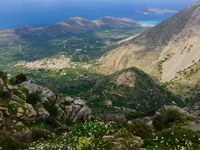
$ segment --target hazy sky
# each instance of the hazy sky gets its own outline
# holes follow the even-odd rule
[[[104,16],[123,17],[131,18],[138,20],[157,21],[161,21],[169,17],[174,14],[165,15],[167,14],[147,15],[138,13],[140,9],[144,9],[148,7],[158,8],[161,9],[180,10],[190,5],[197,0],[0,0],[0,7],[1,5],[0,14],[0,29],[11,28],[17,27],[25,25],[30,25],[34,26],[47,25],[63,20],[73,17],[78,16],[83,17],[89,19],[93,19],[100,18]]]

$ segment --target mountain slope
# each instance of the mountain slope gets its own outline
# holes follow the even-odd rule
[[[85,62],[92,61],[100,57],[118,45],[118,42],[128,37],[139,33],[149,28],[131,19],[121,18],[105,17],[101,19],[97,20],[88,20],[80,17],[76,17],[48,26],[34,28],[30,26],[26,26],[21,28],[0,31],[0,53],[1,51],[0,60],[1,65],[0,68],[2,70],[6,68],[11,69],[14,65],[20,61],[31,62],[43,59],[44,58],[52,58],[56,57],[61,54],[62,54],[69,58],[73,61]]]
[[[200,6],[199,2],[192,5],[192,6],[181,11],[171,18],[156,26],[146,31],[134,38],[128,41],[112,51],[100,61],[100,71],[107,73],[115,72],[116,71],[133,66],[137,67],[143,70],[164,82],[169,81],[175,77],[179,71],[186,69],[194,63],[198,61],[200,57],[200,53],[199,49],[200,45],[199,43],[200,39],[199,27],[200,15]]]
[[[74,17],[76,18],[71,18],[65,21],[62,21],[50,26],[43,27],[37,28],[32,28],[31,26],[27,26],[20,28],[16,29],[15,32],[19,35],[29,35],[34,34],[32,35],[42,34],[47,35],[54,36],[58,34],[66,34],[67,32],[70,33],[81,33],[97,29],[103,29],[101,28],[111,29],[109,28],[115,29],[119,29],[124,28],[122,29],[132,28],[130,29],[141,28],[145,26],[141,24],[134,20],[126,18],[121,18],[105,17],[101,19],[97,20],[88,20],[84,18],[78,17]]]
[[[131,109],[133,110],[142,111],[155,110],[164,106],[165,105],[176,104],[180,106],[184,105],[183,101],[179,98],[175,96],[171,93],[167,91],[160,86],[154,81],[145,73],[135,68],[130,68],[125,70],[115,73],[111,75],[105,76],[90,74],[81,77],[68,83],[60,89],[59,93],[64,93],[71,96],[79,96],[87,100],[87,104],[92,108],[93,112],[98,113],[108,112],[113,113],[121,112],[121,108]]]

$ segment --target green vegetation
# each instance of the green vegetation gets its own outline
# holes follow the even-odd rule
[[[28,35],[20,35],[20,46],[18,42],[11,43],[6,45],[6,43],[0,46],[1,57],[0,62],[1,64],[0,69],[5,71],[12,72],[12,70],[18,61],[33,61],[45,58],[51,58],[51,57],[59,54],[63,54],[70,58],[74,61],[83,62],[93,62],[97,58],[99,58],[106,53],[111,50],[117,45],[119,41],[130,36],[137,34],[145,30],[145,28],[141,29],[101,29],[89,32],[77,34],[70,34],[70,33],[50,35],[41,34],[37,35],[32,34]],[[22,72],[21,70],[18,71]]]
[[[121,109],[117,109],[112,107],[108,107],[107,104],[108,101],[112,101],[112,105],[121,108],[123,107],[140,111],[145,112],[160,108],[164,105],[172,104],[172,100],[180,106],[185,106],[182,100],[164,89],[151,79],[148,75],[141,71],[135,68],[130,68],[125,70],[124,70],[111,75],[105,76],[101,75],[89,74],[67,83],[63,88],[57,91],[60,93],[65,93],[71,96],[79,96],[86,100],[87,100],[88,104],[92,109],[94,113],[101,114],[104,112],[116,113],[118,112],[122,113]],[[119,85],[116,80],[122,74],[128,72],[133,73],[136,79],[132,81],[135,85],[132,87],[123,84]]]
[[[162,130],[166,128],[168,128],[174,125],[174,124],[183,123],[187,120],[186,119],[184,115],[176,110],[167,110],[162,112],[160,113],[162,114],[159,114],[156,116],[155,117],[153,120],[153,126],[158,130]]]
[[[179,127],[174,127],[176,128],[172,128],[168,129],[156,134],[153,138],[149,139],[146,139],[144,142],[144,147],[145,147],[150,150],[162,150],[175,149],[179,150],[183,149],[190,150],[196,150],[200,148],[200,134],[199,132],[195,132],[191,130],[186,129]]]
[[[151,137],[153,132],[152,128],[150,128],[152,127],[143,122],[138,120],[134,120],[136,121],[133,121],[131,125],[127,125],[128,130],[133,134],[133,135],[138,136],[144,139],[147,138]]]
[[[16,76],[16,83],[19,84],[23,82],[27,81],[26,75],[25,75],[21,73],[20,74]]]
[[[36,102],[40,102],[41,101],[41,97],[40,97],[39,93],[32,93],[27,95],[27,100],[26,100],[28,103],[33,105],[34,106],[38,103]]]

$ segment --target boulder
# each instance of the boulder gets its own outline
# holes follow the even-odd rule
[[[4,86],[4,82],[0,77],[0,87]]]
[[[89,117],[90,119],[91,114],[91,110],[87,107],[83,107],[77,114],[74,118],[73,121],[74,122],[81,122],[87,120]]]
[[[3,118],[3,114],[0,110],[0,126],[2,126]]]
[[[4,113],[3,114],[3,115],[10,116],[10,112],[9,114],[8,108],[2,107],[0,107],[0,112]]]
[[[70,97],[65,97],[67,98],[62,99],[60,103],[60,106],[61,108],[64,112],[65,113],[64,118],[67,119],[72,119],[74,123],[81,122],[86,120],[90,117],[91,113],[91,111],[86,105],[85,101],[80,99],[81,98],[74,100],[76,99],[74,99]]]
[[[36,112],[31,104],[25,103],[24,104],[24,105],[17,108],[17,114],[16,114],[18,118],[28,122],[35,122],[37,116],[37,112]]]
[[[40,107],[36,110],[37,112],[37,118],[39,119],[43,119],[43,120],[47,119],[50,115],[48,111],[42,107]]]
[[[25,88],[29,91],[30,95],[32,93],[39,93],[41,97],[42,101],[42,103],[46,103],[44,102],[51,103],[55,103],[58,99],[59,101],[59,97],[56,96],[52,91],[45,87],[40,86],[35,84],[33,84],[29,82],[24,82],[20,85]]]
[[[12,100],[18,101],[20,98],[18,96],[14,95],[12,95]]]

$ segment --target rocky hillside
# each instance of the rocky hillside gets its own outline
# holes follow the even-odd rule
[[[199,149],[200,145],[199,139],[200,137],[199,130],[199,119],[188,113],[187,108],[183,109],[176,106],[183,106],[183,102],[172,94],[164,90],[158,85],[146,74],[135,68],[131,68],[108,76],[93,75],[80,78],[76,81],[71,82],[67,88],[62,89],[75,97],[66,97],[62,98],[55,94],[47,88],[28,82],[22,82],[24,78],[22,74],[16,77],[16,81],[7,78],[6,73],[0,72],[0,149],[11,150],[27,149],[25,150],[42,149],[54,150],[57,149],[76,149],[80,150],[89,149],[109,149],[113,150],[130,149],[163,149],[167,148],[176,149],[178,144],[181,148]],[[87,103],[91,106],[96,116],[91,116],[91,111],[86,104],[86,102],[80,98],[74,96],[79,96],[87,98]],[[162,138],[163,142],[159,143]]]
[[[199,34],[200,8],[200,3],[198,2],[193,5],[181,11],[171,18],[152,28],[146,31],[132,39],[126,42],[117,48],[112,51],[100,61],[100,70],[106,73],[110,73],[126,68],[133,66],[137,67],[152,75],[163,82],[169,81],[173,79],[177,76],[177,73],[193,65],[194,63],[199,61],[200,57],[199,47],[200,47],[199,41],[200,33]]]
[[[112,113],[116,114],[119,113],[122,115],[122,112],[131,111],[144,111],[144,112],[152,110],[156,110],[166,105],[175,104],[179,106],[184,106],[184,102],[179,98],[167,91],[162,87],[157,84],[154,80],[152,80],[150,76],[143,72],[135,68],[130,68],[107,76],[98,75],[90,74],[86,74],[82,76],[77,79],[67,83],[67,84],[60,87],[58,91],[61,93],[65,93],[72,96],[79,96],[87,100],[87,103],[90,107],[94,113],[100,114],[105,113],[107,114]]]
[[[55,94],[47,88],[34,84],[28,82],[24,82],[21,84],[15,85],[11,85],[5,73],[1,72],[0,81],[0,144],[2,142],[1,140],[2,136],[8,137],[18,142],[18,143],[28,141],[34,138],[34,133],[38,131],[39,132],[45,132],[46,136],[58,133],[61,126],[63,130],[68,130],[67,126],[67,122],[75,123],[79,123],[84,121],[88,119],[91,115],[91,111],[86,105],[84,100],[77,98],[74,99],[70,97],[61,98]]]

